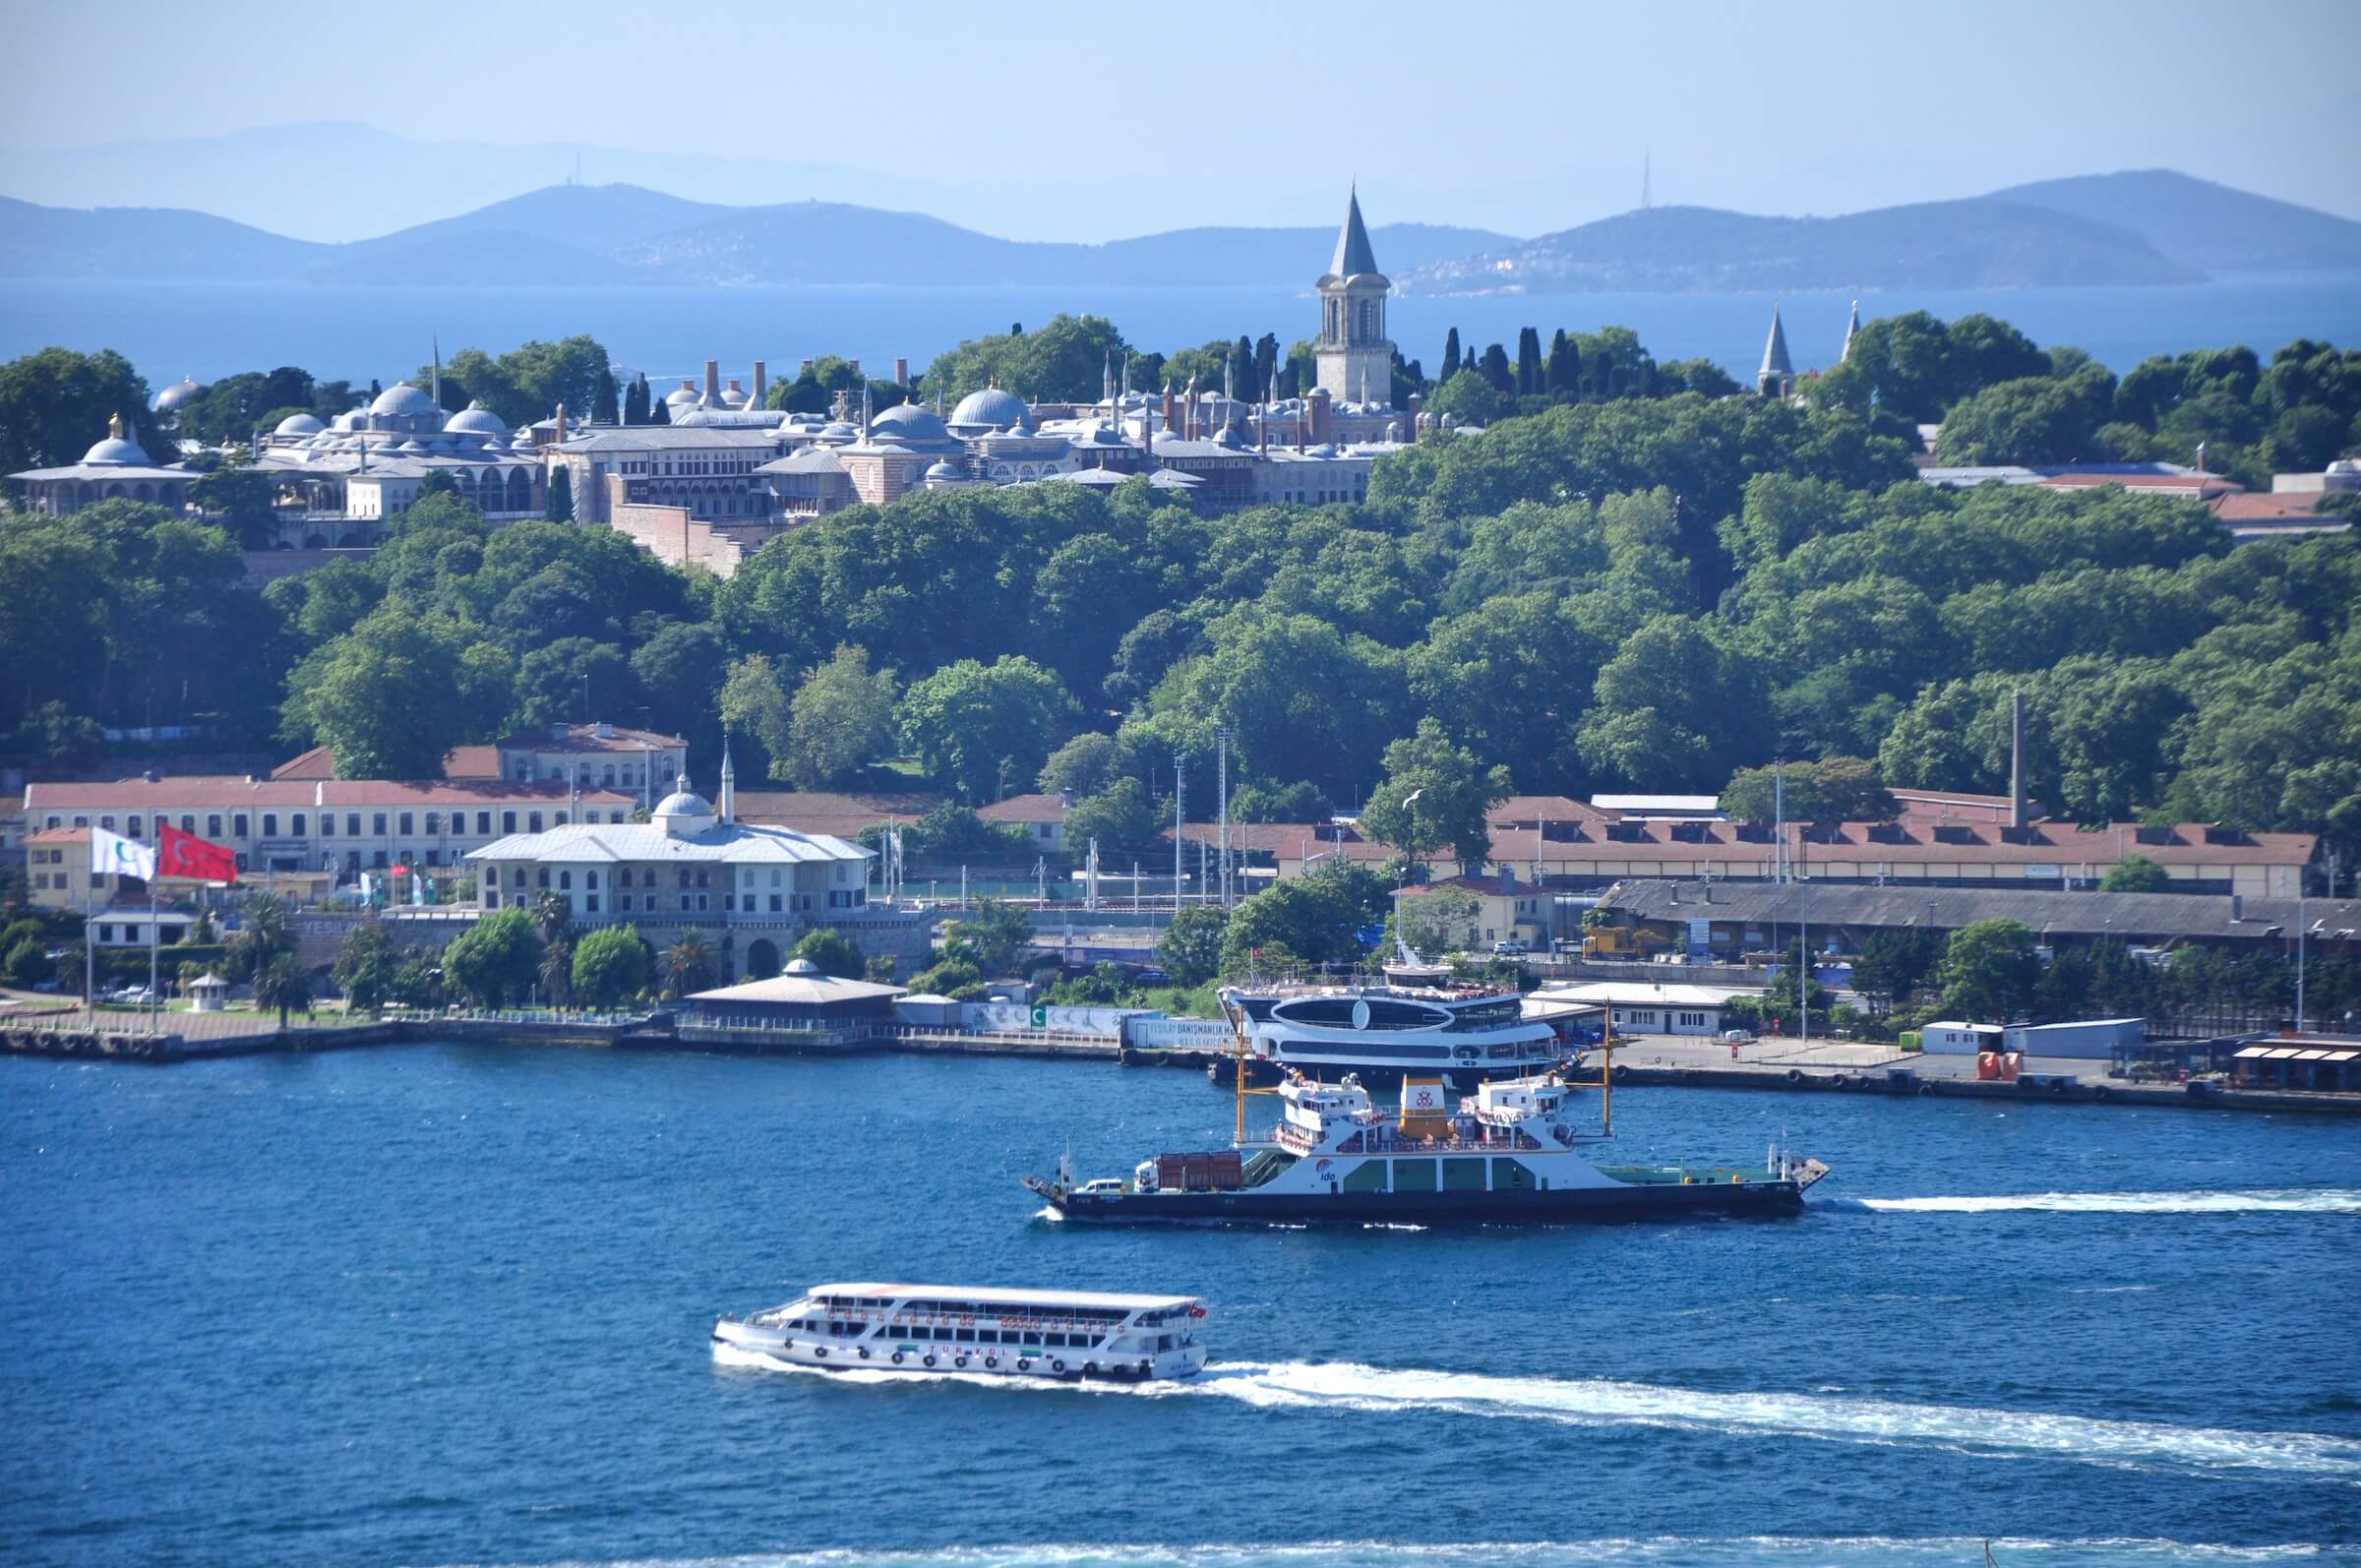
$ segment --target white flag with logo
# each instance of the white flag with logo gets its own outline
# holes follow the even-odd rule
[[[151,880],[156,876],[157,853],[154,848],[103,829],[91,829],[91,872],[95,874],[114,874]]]

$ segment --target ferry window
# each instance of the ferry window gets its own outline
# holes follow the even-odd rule
[[[1407,1159],[1393,1161],[1393,1189],[1398,1192],[1411,1191],[1430,1192],[1436,1190],[1435,1161],[1429,1159]]]
[[[1031,1347],[1039,1347],[1042,1343],[1042,1335],[1037,1331],[1025,1331],[1022,1336],[1022,1344]]]
[[[1511,1159],[1497,1158],[1492,1161],[1492,1190],[1532,1190],[1536,1185],[1532,1173],[1521,1162]]]
[[[1000,1340],[998,1332],[994,1330],[977,1330],[976,1335],[977,1343],[990,1344],[998,1344]]]
[[[955,1331],[955,1340],[960,1343],[974,1343],[977,1336],[973,1329],[962,1328]]]
[[[1483,1190],[1484,1183],[1484,1161],[1480,1158],[1446,1159],[1441,1162],[1441,1185],[1444,1190]]]
[[[1168,1352],[1174,1349],[1174,1337],[1170,1334],[1159,1335],[1156,1349],[1161,1352]]]
[[[1342,1183],[1343,1190],[1356,1192],[1384,1190],[1385,1181],[1385,1161],[1369,1159],[1359,1164],[1346,1174]]]
[[[1066,1343],[1065,1334],[1054,1332],[1046,1335],[1046,1345],[1055,1348],[1063,1348]]]

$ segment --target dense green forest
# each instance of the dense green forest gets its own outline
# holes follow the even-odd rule
[[[2008,694],[2028,694],[2034,791],[2077,819],[2147,815],[2325,831],[2361,849],[2361,543],[2340,535],[2236,545],[2203,507],[2115,491],[1936,490],[1914,480],[1901,424],[2044,378],[2093,399],[2103,372],[2073,355],[2016,348],[2004,324],[1941,323],[1943,355],[1907,317],[1873,325],[1859,379],[1823,378],[1801,405],[1576,378],[1563,401],[1544,388],[1531,411],[1381,460],[1364,506],[1264,507],[1211,518],[1137,482],[1108,494],[1062,486],[935,493],[840,513],[772,542],[727,581],[663,570],[611,531],[533,522],[495,531],[451,496],[423,500],[374,558],[250,590],[224,533],[146,507],[111,503],[61,521],[11,515],[0,532],[0,725],[33,760],[87,757],[94,725],[211,719],[246,745],[331,743],[347,773],[431,773],[446,747],[529,722],[593,715],[686,729],[709,780],[727,711],[744,779],[844,785],[898,757],[970,803],[1050,780],[1088,795],[1113,849],[1142,849],[1169,813],[1178,756],[1194,810],[1211,803],[1216,727],[1228,727],[1239,815],[1282,820],[1364,804],[1384,776],[1472,774],[1524,791],[1710,790],[1774,757],[1870,756],[1886,785],[2005,788]],[[2105,407],[2159,444],[2200,431],[2262,461],[2361,395],[2353,355],[2298,342],[2246,378],[2247,351],[2153,361],[2108,387]],[[2350,434],[2302,450],[2307,463],[2351,446]]]

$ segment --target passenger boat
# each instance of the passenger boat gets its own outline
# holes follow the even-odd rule
[[[713,1343],[818,1369],[927,1373],[959,1372],[1026,1379],[1145,1381],[1190,1377],[1206,1363],[1195,1330],[1207,1312],[1199,1297],[887,1283],[819,1284],[787,1304],[746,1317],[724,1316],[713,1326]]]
[[[1238,1128],[1231,1150],[1165,1155],[1141,1162],[1129,1178],[1104,1177],[1077,1184],[1063,1168],[1055,1179],[1024,1178],[1065,1220],[1119,1223],[1198,1222],[1450,1224],[1604,1219],[1705,1213],[1772,1216],[1799,1211],[1804,1191],[1828,1173],[1828,1166],[1772,1145],[1761,1167],[1652,1167],[1600,1163],[1601,1147],[1611,1135],[1611,1041],[1597,1084],[1576,1083],[1560,1070],[1491,1081],[1455,1101],[1437,1076],[1404,1076],[1398,1109],[1381,1108],[1354,1074],[1330,1085],[1293,1071],[1276,1090],[1249,1090],[1243,1043],[1237,1059]],[[1271,1128],[1248,1136],[1245,1108],[1249,1094],[1274,1094],[1282,1113]],[[1579,1089],[1598,1088],[1601,1110],[1597,1130],[1577,1125],[1570,1112]]]
[[[1219,995],[1224,1010],[1246,1049],[1248,1075],[1264,1083],[1282,1080],[1293,1070],[1316,1076],[1356,1072],[1364,1082],[1391,1083],[1411,1074],[1435,1077],[1470,1089],[1486,1077],[1527,1075],[1554,1066],[1567,1055],[1570,1040],[1549,1022],[1530,1016],[1515,987],[1448,984],[1442,974],[1391,965],[1385,985],[1226,987]],[[1218,1081],[1226,1064],[1216,1061],[1210,1070]]]

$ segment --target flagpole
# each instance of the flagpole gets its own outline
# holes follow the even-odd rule
[[[155,881],[151,878],[150,882],[151,898],[151,981],[149,991],[150,1034],[159,1032],[157,1015],[160,1009],[160,995],[157,988],[158,974],[159,926],[157,916],[157,894]]]

